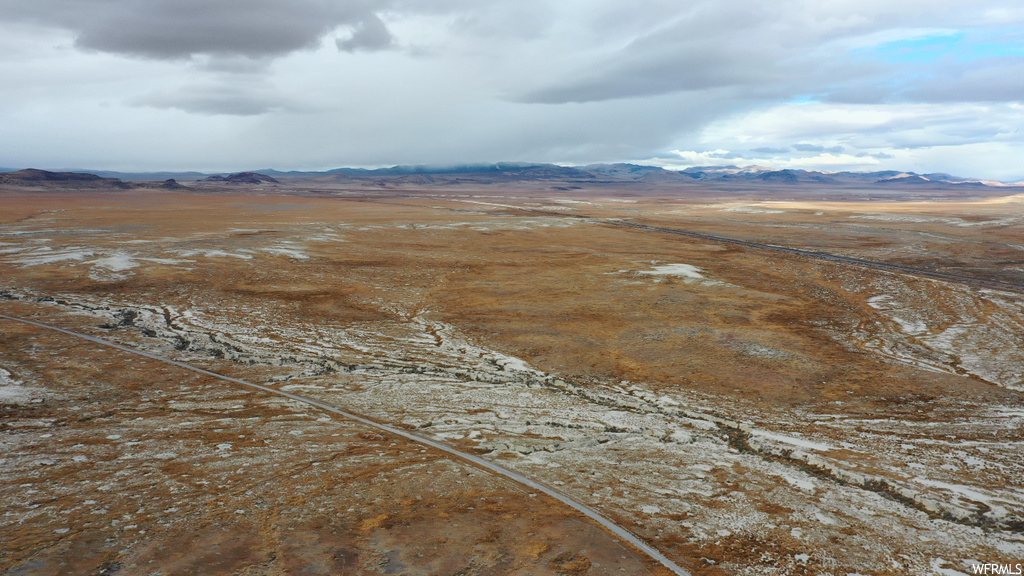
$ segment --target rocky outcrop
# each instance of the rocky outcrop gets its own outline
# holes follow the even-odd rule
[[[175,179],[168,179],[161,183],[159,187],[164,189],[177,190],[184,189],[185,187],[177,182]]]
[[[116,178],[105,178],[89,173],[67,172],[53,172],[35,169],[25,169],[13,172],[0,174],[0,185],[6,185],[24,187],[55,187],[76,189],[81,188],[108,188],[129,189],[130,185]]]
[[[694,422],[703,424],[697,428],[710,430],[736,450],[810,474],[823,481],[873,492],[909,508],[919,510],[934,518],[978,528],[1024,533],[1024,520],[1017,513],[927,492],[908,482],[876,474],[853,471],[837,459],[813,453],[763,437],[754,426],[704,411],[680,407],[651,396],[585,386],[550,374],[511,368],[497,361],[489,361],[474,367],[389,362],[373,363],[348,363],[329,358],[289,352],[276,352],[271,348],[245,345],[223,332],[178,324],[170,309],[105,306],[0,291],[0,298],[15,300],[25,299],[52,303],[85,312],[105,321],[97,326],[109,331],[134,330],[187,354],[231,361],[246,365],[287,366],[294,368],[292,375],[275,378],[277,382],[332,373],[377,372],[442,376],[461,380],[535,388],[545,388],[617,411],[659,415],[675,423]],[[608,442],[616,434],[638,434],[656,437],[665,443],[688,444],[694,441],[691,433],[673,428],[623,428],[615,426],[575,440],[554,442],[523,439],[516,442],[498,441],[478,446],[480,452],[499,454],[505,452],[523,455],[578,449]],[[569,424],[545,422],[548,426],[573,427]]]
[[[215,175],[206,178],[200,181],[203,182],[235,184],[251,184],[274,183],[279,183],[278,180],[268,175],[254,172],[241,172],[231,174],[227,176]]]

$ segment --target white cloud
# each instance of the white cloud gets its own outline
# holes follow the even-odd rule
[[[773,165],[782,168],[797,168],[838,170],[871,169],[881,165],[882,161],[876,157],[868,155],[861,156],[857,155],[824,153],[814,156],[795,158],[774,162]]]
[[[101,0],[84,9],[78,0],[0,1],[0,161],[0,166],[81,167],[143,169],[327,168],[343,165],[520,160],[580,163],[658,158],[680,165],[760,164],[782,167],[890,167],[997,177],[1019,168],[999,168],[1021,149],[1023,58],[1005,57],[973,62],[891,63],[857,50],[897,40],[955,34],[971,27],[976,38],[1013,38],[1022,34],[1024,11],[1003,0],[917,0],[835,0],[830,2],[734,0],[643,0],[629,5],[609,0],[524,0],[518,3],[459,0],[343,2],[258,0],[273,10],[229,20],[223,6],[187,0],[204,10],[161,20],[158,16],[178,5],[170,0]],[[121,9],[126,22],[139,24],[135,33],[119,28]],[[284,26],[277,26],[281,14],[295,16]]]
[[[646,159],[645,164],[660,166],[667,169],[679,170],[697,166],[713,166],[722,167],[731,165],[740,168],[758,168],[785,169],[789,168],[832,171],[875,169],[884,164],[883,159],[870,155],[861,155],[822,153],[814,155],[805,155],[794,157],[774,157],[746,156],[720,149],[706,152],[673,150],[672,152],[676,157]]]
[[[689,166],[716,165],[727,165],[735,162],[735,157],[730,155],[730,151],[722,149],[707,151],[693,151],[671,150],[678,158],[677,162]]]
[[[699,141],[735,149],[745,149],[807,141],[828,146],[842,146],[862,151],[956,145],[1004,140],[1024,142],[1024,134],[1015,129],[1024,121],[1024,106],[1018,103],[975,104],[969,103],[889,104],[844,104],[809,103],[778,105],[712,122],[701,131]]]

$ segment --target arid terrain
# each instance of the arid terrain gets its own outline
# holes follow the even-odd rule
[[[494,462],[598,512],[694,575],[971,575],[974,564],[1024,562],[1024,200],[1019,189],[834,184],[722,182],[718,185],[444,181],[407,178],[368,185],[337,178],[134,187],[0,185],[0,314],[70,330],[338,408]],[[670,569],[563,502],[445,452],[301,402],[38,326],[0,318],[0,574],[212,574],[671,574]]]

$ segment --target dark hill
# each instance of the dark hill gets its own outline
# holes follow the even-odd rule
[[[241,172],[231,174],[227,176],[214,175],[201,180],[203,182],[219,182],[233,184],[250,184],[273,183],[278,183],[278,180],[265,174],[254,172]]]
[[[106,178],[87,173],[67,172],[53,172],[36,169],[24,169],[13,172],[0,174],[0,184],[19,186],[39,186],[73,188],[112,188],[129,189],[130,185],[116,178]]]
[[[758,178],[763,181],[770,182],[781,182],[788,183],[797,182],[799,179],[796,173],[795,174],[792,170],[784,169],[782,170],[765,172],[759,175]]]
[[[907,176],[888,178],[877,180],[875,184],[887,185],[908,184],[914,185],[929,184],[935,184],[935,183],[926,178],[916,175],[907,175]]]
[[[179,183],[174,179],[168,179],[160,184],[160,188],[175,190],[183,189],[186,187]]]
[[[351,176],[370,175],[374,177],[388,176],[426,175],[466,178],[488,178],[494,180],[534,180],[574,178],[593,179],[595,174],[577,168],[560,166],[552,164],[513,163],[459,165],[446,167],[436,166],[397,166],[369,171],[354,169],[340,169]]]

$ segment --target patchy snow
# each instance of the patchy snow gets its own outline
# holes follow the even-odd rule
[[[334,242],[346,242],[347,240],[343,237],[339,235],[334,233],[325,232],[313,235],[306,238],[308,241],[327,242],[329,243]]]
[[[36,388],[26,387],[19,381],[14,379],[12,374],[6,370],[0,368],[0,405],[24,405],[41,401],[42,390]]]
[[[967,573],[960,571],[943,567],[952,564],[941,558],[936,558],[931,561],[931,568],[934,574],[945,576],[965,576]]]
[[[158,264],[164,264],[169,265],[185,263],[194,262],[193,260],[186,260],[163,258],[144,257],[140,257],[136,256],[136,260],[155,263]]]
[[[757,429],[751,429],[749,433],[756,436],[796,446],[807,449],[818,451],[828,451],[834,449],[826,444],[811,441]]]
[[[675,430],[668,438],[673,442],[679,444],[691,444],[694,440],[693,435],[686,431],[680,430]]]
[[[265,247],[260,250],[264,252],[276,255],[287,256],[287,257],[299,260],[305,260],[309,258],[306,254],[296,247],[288,246],[277,246]]]
[[[212,250],[187,250],[177,251],[176,254],[186,257],[202,256],[206,258],[223,258],[227,257],[248,260],[250,260],[254,257],[250,254],[246,254],[244,249],[237,252],[230,252],[222,250],[210,249]]]
[[[32,399],[31,390],[20,386],[0,386],[0,404],[13,405],[22,405],[30,403]]]
[[[43,265],[72,260],[75,261],[80,261],[93,256],[96,252],[91,249],[75,247],[68,248],[61,250],[54,250],[49,247],[42,247],[33,251],[14,261],[25,267]]]
[[[785,469],[783,469],[778,471],[774,474],[784,480],[792,486],[802,490],[811,491],[815,490],[815,484],[810,478],[803,474]]]
[[[929,333],[928,327],[926,323],[920,320],[907,320],[892,313],[901,310],[900,306],[892,295],[884,294],[869,298],[867,302],[870,307],[883,312],[889,312],[888,317],[894,322],[898,324],[903,332],[909,335],[916,336]]]
[[[521,359],[493,351],[489,352],[495,357],[495,362],[505,370],[519,371],[537,374],[540,374],[540,372],[531,367],[527,362]]]
[[[474,204],[489,206],[493,207],[508,208],[520,210],[524,207],[515,205],[487,202],[468,200],[455,200],[457,201]]]
[[[658,275],[679,276],[694,279],[704,279],[704,276],[700,273],[700,269],[694,266],[686,264],[667,264],[655,266],[652,270],[640,271],[639,274],[652,275]]]
[[[1024,410],[1016,409],[1015,408],[999,407],[989,414],[989,417],[1002,418],[1024,418]]]
[[[1011,225],[1021,221],[1020,217],[1007,217],[976,221],[969,221],[956,217],[929,216],[917,214],[899,214],[871,213],[848,216],[852,219],[875,221],[882,221],[912,223],[936,223],[965,228]]]
[[[676,407],[654,412],[634,410],[640,398],[651,407],[700,406],[687,395],[673,391],[670,397],[625,380],[592,389],[615,403],[578,402],[575,395],[592,394],[592,390],[545,380],[573,393],[565,395],[512,372],[524,367],[487,347],[473,345],[457,328],[434,319],[429,310],[406,309],[397,322],[356,328],[294,324],[277,328],[270,316],[254,316],[269,329],[240,334],[243,329],[215,325],[212,314],[199,307],[175,324],[194,326],[243,341],[265,340],[271,350],[287,340],[316,359],[357,339],[376,355],[360,362],[374,362],[354,375],[366,388],[355,391],[309,375],[288,384],[284,390],[308,388],[312,393],[337,394],[363,413],[401,413],[401,423],[436,431],[438,437],[467,438],[518,459],[516,463],[556,487],[569,478],[574,490],[586,490],[598,505],[628,510],[651,530],[663,528],[670,533],[673,518],[686,511],[692,533],[706,540],[726,536],[738,526],[760,526],[765,514],[753,507],[763,501],[780,502],[794,511],[762,534],[803,539],[771,560],[783,564],[829,558],[819,554],[826,536],[848,526],[852,531],[878,525],[878,534],[901,546],[921,534],[937,542],[917,566],[935,556],[934,548],[964,538],[968,547],[998,536],[976,535],[965,529],[949,535],[938,528],[903,528],[922,525],[917,511],[902,512],[899,503],[802,472],[800,468],[743,453],[721,453],[729,448],[714,422],[678,416]],[[765,428],[787,434],[753,433],[759,442],[777,441],[813,449],[829,448],[812,440],[857,440],[846,447],[853,449],[881,443],[887,449],[908,442],[901,438],[875,435],[881,428],[861,436],[859,421],[837,422],[844,435],[790,432],[822,415],[779,420],[743,413],[729,416],[740,422],[763,422]],[[906,478],[932,470],[937,480],[957,481],[939,470],[921,447],[913,454],[929,464],[921,470],[902,469],[894,473],[921,491],[924,487]],[[430,366],[430,373],[403,373],[384,368],[394,359],[415,358],[416,364]],[[702,504],[720,493],[737,513],[721,515],[721,508],[707,509]],[[213,441],[206,451],[226,457],[237,450]],[[997,410],[1005,423],[1021,408],[1009,402]],[[771,487],[766,497],[744,496],[744,486]],[[597,471],[591,484],[582,484],[572,470]],[[947,501],[959,499],[937,488],[927,490],[927,496]],[[614,473],[629,492],[606,489]],[[881,569],[877,563],[858,566],[861,572]],[[882,321],[888,334],[897,332],[893,323]],[[952,559],[968,554],[955,547]],[[616,472],[613,463],[630,466]],[[575,423],[571,428],[555,425],[561,422]],[[993,498],[1003,499],[1003,492],[993,492]],[[880,458],[880,467],[894,462]],[[887,425],[902,430],[903,423]],[[413,405],[419,411],[404,413]]]
[[[130,255],[118,252],[111,256],[94,260],[89,262],[95,266],[109,270],[113,272],[118,272],[132,269],[139,265],[137,260]]]
[[[947,483],[918,476],[912,479],[915,481],[925,485],[950,491],[970,500],[987,503],[991,501],[993,497],[991,495],[976,491],[972,487],[958,484]]]
[[[862,214],[849,216],[850,219],[899,222],[916,223],[924,223],[937,221],[941,221],[942,219],[931,217],[927,217],[916,215],[911,215],[891,214],[875,213],[873,214]]]
[[[1013,298],[994,292],[975,292],[953,287],[936,297],[939,302],[933,302],[918,293],[898,284],[886,283],[877,286],[881,291],[866,302],[900,328],[894,330],[880,322],[857,334],[864,346],[894,361],[927,370],[951,373],[966,372],[987,381],[1010,389],[1024,390],[1024,354],[1016,343],[1024,326],[1024,306]]]
[[[814,514],[816,520],[825,525],[832,526],[839,525],[833,518],[818,511],[817,510]]]
[[[12,386],[20,383],[13,379],[12,374],[8,371],[4,369],[0,368],[0,386]]]
[[[867,297],[867,304],[879,312],[887,312],[889,319],[898,324],[903,333],[913,336],[918,336],[928,333],[928,324],[920,320],[907,320],[893,314],[901,309],[894,297],[888,294],[880,294],[882,295]]]
[[[782,210],[778,210],[744,206],[738,206],[723,209],[724,212],[744,213],[755,214],[779,214],[786,212]]]

